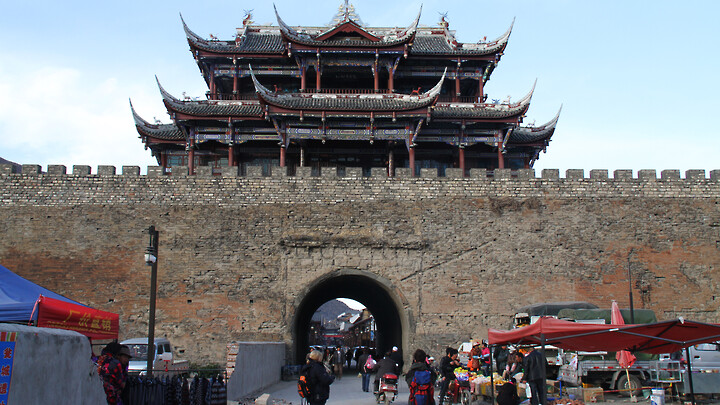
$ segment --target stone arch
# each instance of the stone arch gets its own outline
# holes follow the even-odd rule
[[[375,318],[378,335],[378,350],[383,351],[389,350],[393,346],[398,346],[402,348],[405,355],[411,331],[412,317],[409,306],[404,297],[396,287],[388,280],[373,273],[354,269],[341,269],[325,275],[315,280],[298,295],[295,304],[295,312],[292,323],[292,338],[295,364],[304,364],[308,345],[308,334],[310,321],[315,311],[324,303],[335,298],[348,298],[353,299],[365,305]]]

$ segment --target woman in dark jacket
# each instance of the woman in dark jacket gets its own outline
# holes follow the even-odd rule
[[[320,351],[314,350],[308,356],[308,363],[302,368],[301,372],[307,371],[308,380],[310,388],[310,398],[307,399],[310,405],[324,405],[329,397],[330,385],[334,380],[334,376],[330,375],[323,364],[322,365],[323,356]]]

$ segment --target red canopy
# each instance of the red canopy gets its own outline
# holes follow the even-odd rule
[[[490,344],[507,344],[550,345],[571,350],[616,352],[621,350],[659,354],[664,353],[671,353],[696,344],[720,340],[720,325],[689,321],[680,319],[649,324],[627,325],[603,325],[578,323],[543,317],[530,326],[506,331],[493,329],[489,329],[488,338]]]
[[[119,328],[119,315],[43,296],[40,296],[38,303],[38,311],[37,326],[44,327],[72,330],[76,331],[92,339],[117,339]]]

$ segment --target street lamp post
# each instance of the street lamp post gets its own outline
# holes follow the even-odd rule
[[[153,225],[148,228],[149,239],[149,243],[145,253],[145,261],[147,265],[151,267],[150,305],[149,314],[148,336],[147,369],[147,376],[152,379],[155,354],[156,349],[154,345],[155,325],[157,270],[158,245],[159,241],[159,233]]]

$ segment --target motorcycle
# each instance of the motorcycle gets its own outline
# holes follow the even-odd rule
[[[387,405],[394,401],[396,397],[398,392],[397,388],[397,384],[398,376],[390,373],[385,373],[380,379],[379,383],[378,390],[375,394],[376,398],[376,402],[379,404],[382,403]]]

